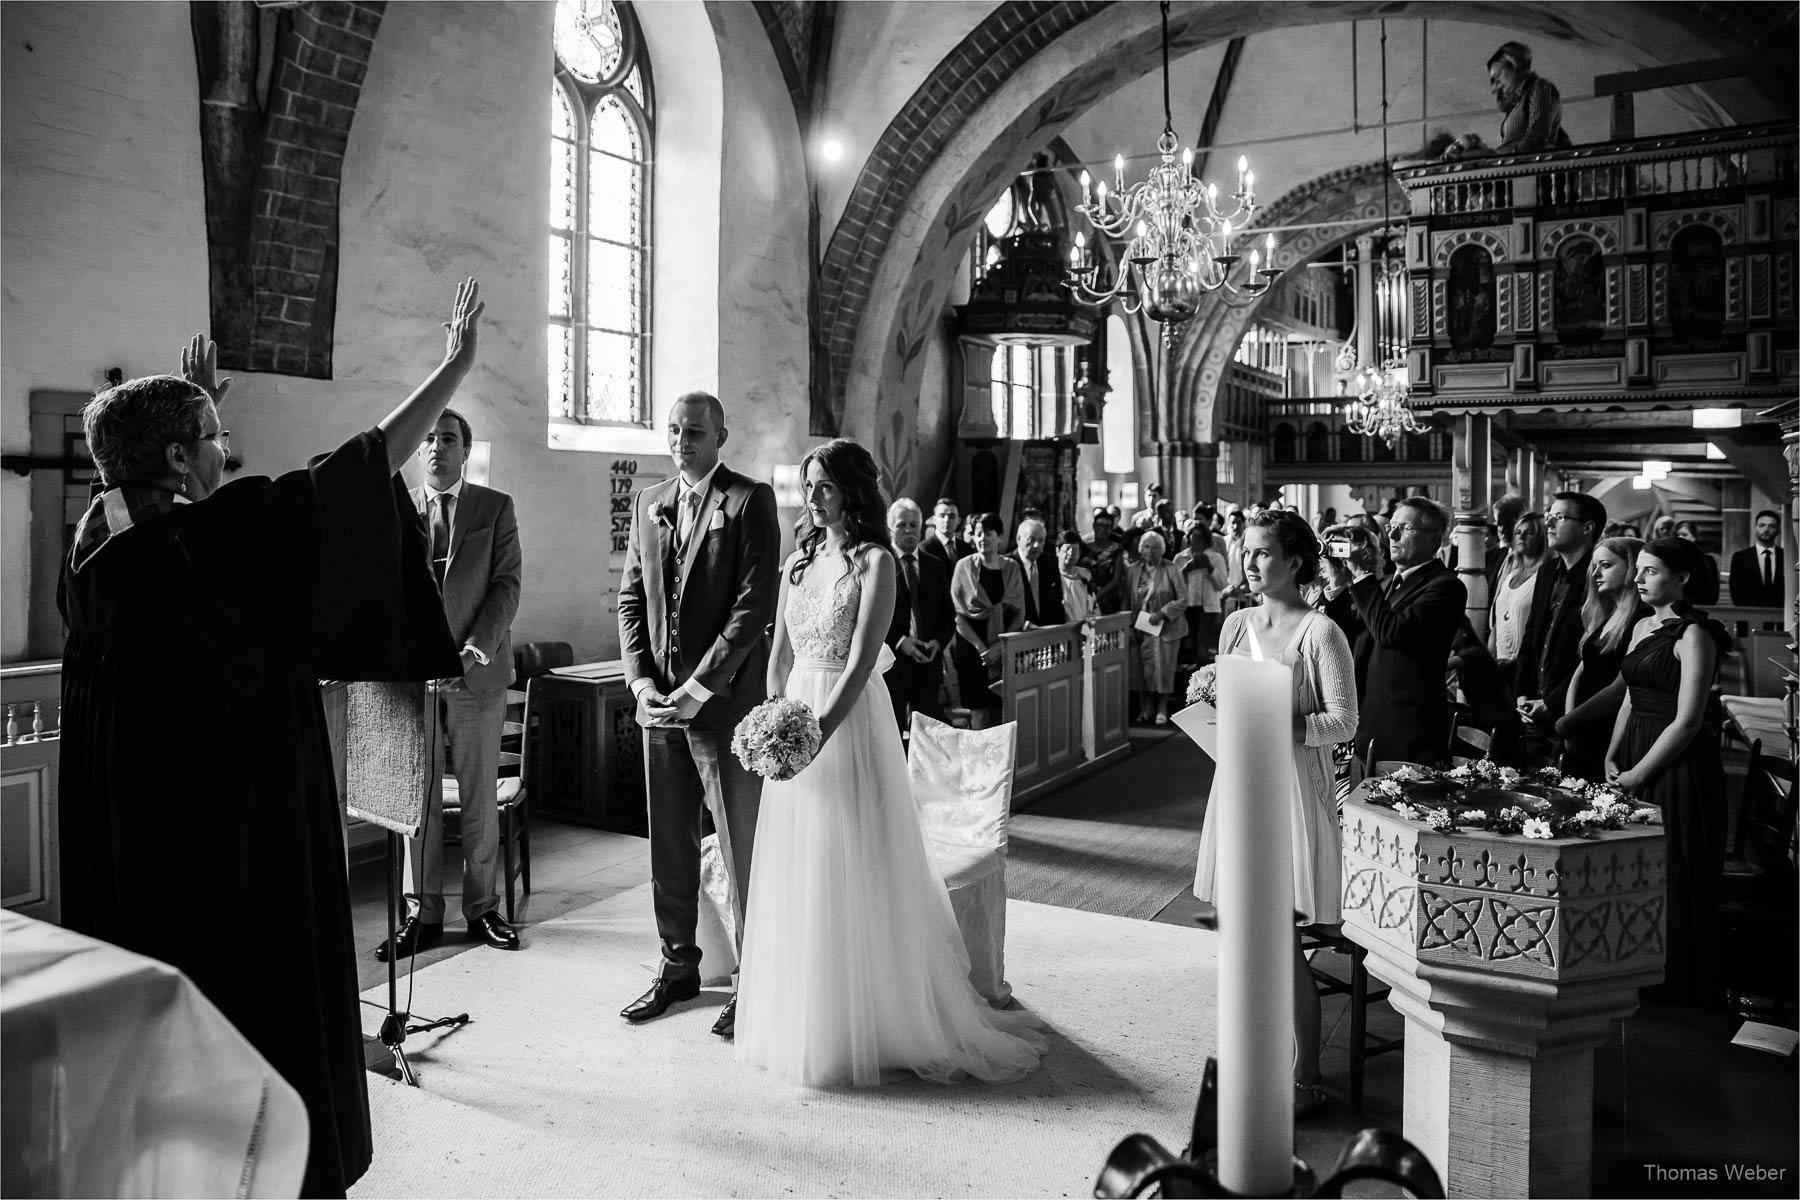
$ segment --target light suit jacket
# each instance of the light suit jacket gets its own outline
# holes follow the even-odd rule
[[[512,497],[506,493],[465,481],[459,498],[452,508],[450,554],[442,590],[446,620],[459,648],[471,644],[488,657],[487,664],[472,664],[463,676],[464,685],[476,695],[503,691],[514,679],[510,625],[518,607],[521,591],[522,558]],[[429,557],[429,515],[426,508],[429,489],[422,486],[411,490],[412,499],[427,527],[426,546]]]

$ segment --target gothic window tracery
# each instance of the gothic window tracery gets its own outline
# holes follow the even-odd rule
[[[550,196],[548,351],[549,418],[552,424],[648,426],[649,416],[651,190],[654,135],[652,81],[640,31],[629,4],[621,0],[558,0],[554,28],[555,59],[552,86],[552,174]]]

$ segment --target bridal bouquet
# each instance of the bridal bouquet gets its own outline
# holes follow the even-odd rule
[[[1217,708],[1216,688],[1217,667],[1211,663],[1197,669],[1189,679],[1186,697],[1188,704],[1202,702]]]
[[[775,696],[765,701],[749,712],[734,731],[730,748],[746,769],[763,778],[778,781],[789,780],[810,764],[820,748],[822,734],[816,715],[804,702]]]

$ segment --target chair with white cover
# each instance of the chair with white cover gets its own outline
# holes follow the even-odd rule
[[[1006,1006],[1012,995],[1004,973],[1006,901],[1005,860],[1015,758],[1016,722],[981,730],[960,729],[914,712],[911,719],[909,762],[911,790],[924,830],[946,882],[953,908],[971,960],[971,984],[994,1007]]]

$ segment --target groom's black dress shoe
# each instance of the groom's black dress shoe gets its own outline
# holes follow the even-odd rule
[[[699,979],[671,979],[657,977],[648,991],[621,1011],[621,1016],[629,1022],[640,1023],[661,1016],[675,1003],[697,997],[700,991]]]
[[[735,991],[721,1011],[711,1030],[713,1034],[729,1040],[734,1039],[736,1010],[738,997]]]
[[[495,912],[491,911],[470,920],[465,937],[471,941],[484,941],[490,946],[503,950],[520,950],[520,941],[517,931]]]
[[[415,916],[406,918],[394,939],[396,959],[410,958],[417,950],[427,949],[441,941],[443,934],[443,923],[425,923]],[[384,940],[375,950],[375,957],[382,962],[389,961],[390,942]]]

